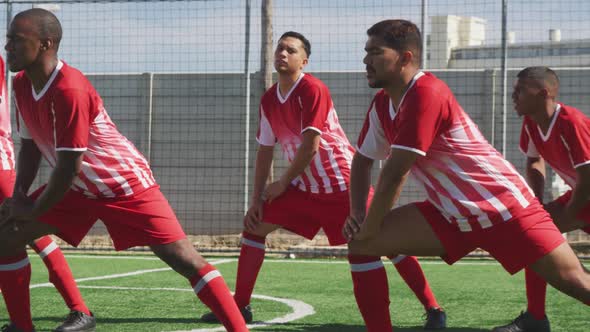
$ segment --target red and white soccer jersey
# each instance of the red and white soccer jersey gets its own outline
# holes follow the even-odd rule
[[[17,123],[21,138],[33,140],[49,164],[54,167],[56,164],[58,151],[83,151],[83,159],[81,173],[75,178],[71,189],[84,194],[88,197],[107,198],[130,196],[136,194],[156,185],[155,181],[147,161],[127,138],[120,134],[104,108],[102,100],[90,82],[77,70],[60,61],[44,87],[39,93],[35,92],[29,80],[22,71],[15,78],[13,84],[16,105],[18,114]]]
[[[577,177],[576,168],[585,165],[590,164],[590,119],[580,111],[572,107],[562,104],[558,104],[552,119],[547,134],[543,133],[536,123],[529,117],[525,115],[521,131],[520,146],[521,151],[529,157],[537,157],[541,156],[558,174],[570,187],[575,188]]]
[[[272,146],[278,142],[281,146],[286,160],[292,162],[298,148],[302,142],[302,133],[308,130],[314,130],[320,134],[320,143],[319,150],[310,164],[301,175],[293,180],[292,185],[303,191],[315,193],[330,193],[348,190],[350,171],[354,150],[340,125],[328,88],[318,79],[309,74],[302,74],[288,93],[283,97],[280,93],[278,84],[273,85],[262,97],[259,110],[260,118],[257,140],[261,145]]]
[[[11,136],[11,132],[10,111],[8,103],[6,82],[3,74],[5,71],[5,66],[4,61],[0,56],[0,71],[3,75],[0,75],[0,170],[13,170],[15,166],[13,143]]]
[[[465,232],[489,228],[494,225],[514,218],[533,202],[537,202],[533,192],[511,164],[487,142],[477,127],[459,104],[446,84],[430,73],[419,72],[402,98],[398,111],[394,108],[388,95],[383,90],[377,93],[369,109],[358,142],[358,152],[372,159],[386,159],[392,148],[410,150],[420,155],[413,166],[411,173],[424,187],[430,202],[435,205],[449,222],[457,224],[461,231]]]

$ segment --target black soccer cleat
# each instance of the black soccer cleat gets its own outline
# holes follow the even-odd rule
[[[426,320],[423,328],[426,330],[440,330],[446,328],[446,323],[447,317],[445,311],[441,308],[430,308],[425,312]]]
[[[239,309],[246,323],[252,323],[253,319],[253,317],[252,310],[250,305],[248,305]],[[220,323],[220,321],[215,315],[212,311],[201,316],[201,321],[208,323]]]
[[[96,322],[95,318],[93,314],[89,315],[79,311],[71,311],[68,315],[63,323],[54,330],[54,332],[95,332]]]
[[[502,326],[495,327],[491,332],[551,332],[550,325],[547,315],[542,320],[538,320],[529,313],[527,311],[523,311],[520,315],[509,324]]]
[[[14,323],[11,323],[7,325],[3,325],[0,329],[0,332],[23,332],[23,330],[17,327]],[[35,332],[34,328],[31,332]]]

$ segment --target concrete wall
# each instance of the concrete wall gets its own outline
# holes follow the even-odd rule
[[[245,149],[249,147],[249,179],[253,174],[253,165],[257,144],[255,140],[258,118],[258,103],[261,92],[257,73],[251,76],[250,123],[249,141],[245,141],[247,114],[244,76],[240,74],[139,74],[135,75],[88,75],[102,97],[108,111],[120,130],[150,159],[156,177],[188,234],[235,234],[240,232],[245,201]],[[501,72],[493,71],[446,71],[434,72],[449,85],[464,108],[472,117],[487,138],[500,148],[502,135],[501,94]],[[368,88],[363,72],[314,73],[330,87],[341,124],[354,144],[375,90]],[[578,107],[590,116],[589,69],[558,70],[562,84],[561,101]],[[521,170],[525,160],[518,149],[520,121],[512,110],[510,96],[507,120],[507,157]],[[425,197],[412,181],[405,189],[400,203],[407,203]],[[280,175],[286,164],[280,160],[275,163],[275,173]],[[46,179],[49,170],[43,168],[40,175],[40,179]],[[104,232],[104,227],[98,226],[92,232],[97,233]],[[507,74],[511,81],[517,72],[512,71]],[[277,153],[277,159],[283,158]]]

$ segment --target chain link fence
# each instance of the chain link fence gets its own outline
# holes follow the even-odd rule
[[[17,13],[36,5],[54,11],[65,28],[59,57],[86,73],[104,99],[106,108],[119,128],[149,159],[157,179],[188,234],[194,235],[199,245],[215,248],[234,247],[237,243],[252,182],[259,99],[267,84],[268,53],[264,53],[267,41],[274,43],[283,32],[290,30],[301,32],[311,41],[313,51],[306,71],[321,78],[329,87],[341,122],[351,142],[355,142],[374,91],[367,86],[362,61],[367,28],[382,19],[401,18],[413,21],[424,31],[424,67],[447,82],[464,108],[472,117],[489,141],[522,171],[526,160],[517,147],[521,122],[512,109],[510,95],[515,74],[526,65],[546,65],[556,70],[561,80],[561,100],[590,114],[590,2],[582,0],[548,1],[484,0],[462,1],[424,0],[420,2],[363,0],[289,1],[269,0],[226,0],[218,1],[0,1],[0,11],[4,10],[4,26]],[[88,248],[110,248],[105,229],[99,222],[83,245]],[[425,196],[414,183],[408,183],[402,196],[401,204],[421,199]],[[553,197],[566,187],[549,171],[546,197]],[[294,243],[286,233],[272,236],[277,245]],[[286,166],[277,153],[274,173],[280,175]],[[581,231],[569,235],[571,241],[589,240]],[[39,183],[48,177],[48,169],[45,165],[40,172]]]

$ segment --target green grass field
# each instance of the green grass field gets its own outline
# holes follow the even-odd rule
[[[97,331],[220,331],[219,326],[200,323],[197,318],[207,311],[191,291],[187,281],[167,268],[163,263],[151,256],[115,256],[101,255],[93,256],[72,254],[67,256],[86,301],[97,317]],[[259,331],[327,331],[356,332],[364,331],[361,317],[357,310],[352,291],[349,268],[345,260],[291,260],[267,259],[260,274],[252,303],[255,321],[272,325],[253,327]],[[440,303],[444,306],[449,318],[447,331],[488,331],[494,326],[506,322],[518,314],[525,306],[523,273],[510,277],[496,262],[484,260],[466,260],[450,267],[437,260],[421,260],[423,268]],[[30,254],[33,269],[31,293],[34,321],[38,331],[52,331],[68,312],[59,295],[47,281],[47,271],[37,255]],[[395,331],[421,331],[423,309],[390,263],[386,263],[390,282],[391,312]],[[590,309],[552,289],[548,290],[548,315],[551,320],[553,331],[590,332]],[[235,258],[210,258],[222,273],[233,290],[237,262]],[[0,308],[0,324],[6,323],[7,315],[4,303]]]

